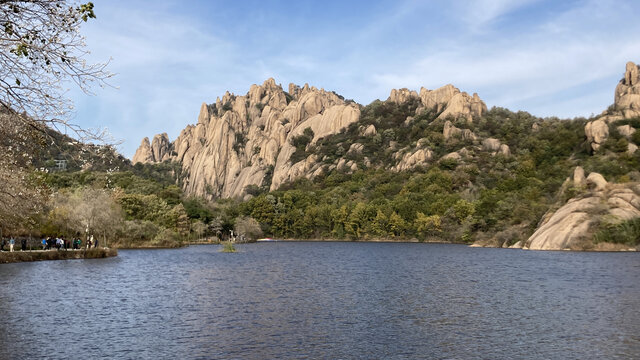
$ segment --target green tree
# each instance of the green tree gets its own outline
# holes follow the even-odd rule
[[[414,226],[416,230],[420,235],[424,237],[429,236],[436,236],[442,232],[441,225],[442,225],[441,218],[438,214],[434,215],[428,216],[422,213],[423,212],[418,212],[414,221]]]
[[[456,220],[460,223],[465,219],[475,213],[475,206],[474,204],[463,199],[459,199],[453,206],[453,212]]]
[[[340,207],[333,212],[332,217],[333,228],[332,229],[332,235],[339,239],[344,238],[346,229],[345,225],[347,221],[349,215],[349,211],[346,204]]]
[[[174,231],[181,236],[185,237],[189,234],[190,230],[190,223],[188,215],[183,205],[182,204],[178,204],[165,213],[164,218],[165,223],[164,225],[168,228]]]
[[[382,210],[377,210],[376,215],[371,224],[371,229],[374,235],[383,237],[388,235],[388,219]]]
[[[349,235],[356,239],[360,239],[363,235],[364,228],[368,224],[368,220],[366,210],[366,205],[362,202],[358,202],[353,209],[349,215],[346,224],[346,229]]]
[[[403,218],[394,211],[389,217],[388,223],[390,233],[394,235],[394,236],[398,236],[403,235],[406,229],[406,223]]]

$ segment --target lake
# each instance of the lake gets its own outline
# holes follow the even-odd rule
[[[640,357],[640,253],[535,252],[518,250],[471,248],[459,245],[406,243],[278,242],[238,245],[239,253],[221,253],[215,244],[168,250],[121,250],[117,258],[0,264],[0,359],[99,359],[275,359],[298,358],[325,359],[514,359],[627,359]]]

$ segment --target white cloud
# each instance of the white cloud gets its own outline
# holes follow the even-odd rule
[[[462,19],[475,31],[481,31],[483,27],[487,26],[501,17],[521,8],[540,1],[541,0],[463,0],[454,2],[454,6],[461,15]]]

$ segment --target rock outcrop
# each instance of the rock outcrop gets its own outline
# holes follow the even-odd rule
[[[609,125],[619,120],[632,118],[640,116],[640,71],[638,66],[632,62],[627,62],[625,70],[624,77],[618,84],[615,90],[614,97],[614,106],[603,112],[601,117],[588,123],[585,127],[585,134],[589,143],[594,151],[598,150],[602,144],[609,137]],[[617,128],[623,136],[631,136],[635,130],[629,126],[625,125]]]
[[[412,99],[419,99],[420,103],[415,114],[419,114],[426,110],[432,110],[439,113],[438,118],[443,119],[450,117],[456,119],[461,117],[470,122],[475,118],[479,118],[487,109],[486,105],[475,92],[471,97],[467,92],[462,92],[457,88],[449,84],[434,90],[429,90],[425,88],[421,88],[419,94],[415,91],[404,88],[399,90],[393,89],[387,101],[393,102],[397,104],[402,104]]]
[[[482,144],[484,149],[490,152],[494,155],[499,153],[503,155],[508,156],[510,155],[510,149],[508,145],[504,144],[501,143],[500,140],[493,138],[488,138],[483,140]]]
[[[441,114],[437,118],[444,119],[451,117],[455,118],[462,117],[466,118],[470,122],[475,118],[479,117],[488,110],[485,104],[476,93],[471,96],[449,84],[438,89],[430,91],[425,88],[421,88],[419,96],[423,105],[416,110],[417,115],[425,109],[434,109]]]
[[[592,150],[597,151],[607,138],[609,134],[609,130],[608,125],[603,119],[597,119],[599,120],[592,121],[586,124],[585,129],[585,133],[587,140],[591,145]]]
[[[403,171],[411,169],[419,165],[426,165],[428,161],[432,159],[433,155],[432,150],[425,148],[421,149],[418,149],[412,152],[405,153],[402,157],[398,157],[400,161],[391,170],[398,171]]]
[[[375,126],[372,124],[361,130],[361,134],[364,136],[373,136],[377,134],[377,132]]]
[[[171,155],[172,147],[167,134],[161,134],[155,135],[151,143],[149,143],[149,139],[145,137],[134,155],[132,161],[134,164],[139,162],[142,163],[151,163],[162,162],[170,159]]]
[[[624,118],[630,118],[640,116],[640,74],[639,67],[632,62],[628,62],[626,65],[624,77],[617,86],[615,91],[614,102],[617,111],[622,111]]]
[[[393,102],[397,104],[403,104],[411,99],[415,99],[419,98],[418,92],[410,90],[406,88],[400,89],[392,89],[389,98],[386,100]]]
[[[443,136],[446,141],[452,138],[459,138],[463,140],[468,140],[475,141],[477,138],[475,134],[471,130],[467,129],[462,129],[458,128],[451,123],[451,121],[446,121],[444,125],[443,132]]]
[[[306,84],[302,87],[290,83],[287,93],[270,78],[261,85],[252,85],[246,95],[240,96],[228,92],[212,104],[202,103],[196,124],[187,126],[172,144],[166,134],[156,135],[151,142],[145,137],[133,158],[133,162],[154,163],[165,161],[176,161],[182,164],[183,188],[186,194],[215,198],[244,196],[246,187],[252,185],[264,187],[272,190],[284,183],[300,177],[311,178],[323,172],[336,168],[348,171],[356,171],[359,165],[352,161],[337,162],[332,165],[323,165],[316,156],[310,155],[301,159],[299,154],[295,156],[295,162],[290,159],[298,150],[293,144],[293,139],[305,134],[305,130],[309,129],[314,133],[307,146],[314,146],[318,139],[341,132],[351,124],[359,120],[361,110],[357,104],[346,101],[335,93],[312,87]],[[469,96],[450,84],[439,89],[430,91],[423,88],[420,93],[406,89],[393,90],[388,100],[400,104],[410,101],[419,101],[419,111],[430,109],[441,113],[441,117],[464,117],[470,121],[486,110],[486,106],[476,94]],[[431,160],[431,150],[421,148],[399,158],[395,168],[400,172]],[[374,124],[361,128],[360,133],[365,136],[375,136],[377,132]],[[475,139],[475,135],[469,130],[459,130],[462,137]],[[359,154],[364,147],[357,145],[349,149],[349,154]],[[371,162],[365,161],[365,167]]]
[[[156,162],[152,154],[150,142],[148,137],[144,137],[140,145],[136,151],[132,159],[132,164],[141,163],[151,163]]]
[[[296,148],[291,144],[293,138],[300,135],[309,127],[314,133],[312,143],[325,136],[337,133],[359,119],[360,110],[356,104],[346,102],[336,94],[306,85],[302,88],[291,83],[288,94],[271,78],[260,85],[252,85],[246,95],[238,96],[228,92],[212,104],[202,103],[197,124],[187,126],[171,145],[166,134],[157,135],[150,145],[148,139],[144,139],[134,158],[134,162],[159,162],[169,160],[182,162],[183,185],[185,193],[209,197],[229,197],[242,196],[247,186],[252,185],[276,188],[283,182],[307,175],[317,158],[309,157],[293,165],[290,159]]]
[[[618,184],[609,184],[599,173],[592,173],[584,180],[584,173],[581,168],[574,171],[574,183],[579,184],[585,182],[590,189],[585,194],[569,200],[566,204],[553,213],[545,216],[535,232],[524,244],[523,249],[542,250],[586,250],[593,249],[593,234],[598,223],[602,221],[622,221],[640,217],[640,184],[636,183]]]

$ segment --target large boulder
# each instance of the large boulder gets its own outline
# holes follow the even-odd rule
[[[607,138],[609,134],[609,130],[608,125],[605,121],[600,119],[587,123],[585,127],[585,134],[589,143],[590,143],[592,150],[598,150],[601,145]]]
[[[610,222],[622,221],[640,217],[640,184],[635,183],[619,184],[609,184],[600,174],[590,173],[585,182],[593,187],[593,189],[569,201],[553,213],[547,214],[532,236],[525,243],[523,248],[534,250],[581,250],[598,249],[593,242],[593,235],[599,224],[605,221]],[[576,177],[580,178],[579,171]]]
[[[573,182],[574,186],[581,187],[586,185],[586,181],[584,169],[582,167],[578,166],[574,169],[573,180]]]

